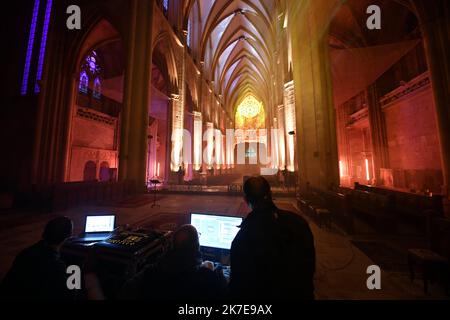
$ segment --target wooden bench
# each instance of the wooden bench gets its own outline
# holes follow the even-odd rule
[[[397,218],[394,211],[394,206],[393,197],[385,195],[373,193],[357,190],[353,190],[350,195],[350,204],[352,215],[356,215],[364,219],[375,228],[376,231],[382,233],[395,233],[397,228]]]
[[[297,199],[299,207],[301,210],[315,220],[318,224],[320,228],[324,227],[324,226],[331,229],[332,225],[333,219],[331,211],[327,208],[325,199],[321,195],[319,191],[309,188],[306,192],[298,194]]]
[[[297,199],[298,205],[301,210],[317,220],[318,220],[320,225],[325,225],[330,227],[333,222],[349,234],[354,234],[354,226],[352,213],[350,203],[350,198],[347,194],[341,193],[341,189],[333,190],[327,190],[313,187],[309,185],[302,192],[298,193]]]
[[[333,220],[336,224],[340,226],[343,230],[349,234],[354,234],[354,225],[352,213],[350,209],[350,199],[347,195],[337,192],[329,190],[320,190],[321,195],[325,201],[325,207],[331,212]]]
[[[47,188],[46,194],[49,198],[50,204],[50,210],[54,211],[63,210],[75,207],[89,205],[96,205],[118,201],[133,193],[133,189],[130,182],[76,182],[74,183],[65,183],[57,184]]]
[[[414,226],[419,232],[421,234],[429,236],[429,227],[431,223],[431,220],[443,216],[443,197],[440,195],[436,195],[426,196],[428,195],[410,193],[379,187],[368,186],[355,183],[355,190],[363,191],[392,197],[393,203],[393,211],[397,217],[397,222],[400,224],[404,224]],[[430,215],[431,211],[434,214]]]

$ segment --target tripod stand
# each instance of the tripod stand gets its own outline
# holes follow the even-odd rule
[[[160,205],[157,204],[157,185],[162,183],[158,180],[150,180],[150,181],[154,186],[154,200],[152,205],[151,208],[158,207],[159,209]]]

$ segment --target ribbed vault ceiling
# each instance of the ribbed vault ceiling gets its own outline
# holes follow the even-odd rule
[[[272,70],[271,64],[275,43],[273,25],[273,21],[275,14],[275,0],[194,0],[187,3],[186,11],[190,13],[192,27],[198,34],[192,48],[204,64],[204,69],[208,78],[213,81],[217,91],[223,96],[225,105],[233,111],[242,99],[250,94],[261,100],[266,106],[269,99],[269,94]]]

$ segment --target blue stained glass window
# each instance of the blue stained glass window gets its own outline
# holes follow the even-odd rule
[[[26,96],[28,89],[29,75],[31,66],[31,62],[32,58],[36,32],[38,16],[39,12],[40,0],[35,0],[34,5],[32,18],[31,23],[28,43],[26,57],[24,70],[23,79],[21,87],[21,94]]]
[[[86,59],[87,66],[92,74],[98,73],[100,70],[97,60],[97,53],[94,51],[92,51],[92,52]]]
[[[46,49],[47,40],[49,24],[50,20],[51,13],[53,0],[48,0],[47,3],[45,13],[43,29],[40,47],[37,75],[36,80],[35,89],[35,93],[39,93],[40,92],[40,88],[38,84],[38,83],[42,78],[43,67]]]
[[[101,89],[101,81],[99,77],[95,78],[94,82],[93,97],[97,99],[100,99],[102,94]]]
[[[88,92],[89,81],[89,77],[86,71],[82,71],[80,75],[79,87],[79,91],[82,93],[87,94]]]
[[[166,13],[168,11],[169,1],[170,0],[163,0],[163,8]]]
[[[187,29],[187,40],[186,38],[187,46],[190,47],[191,45],[191,21],[189,18]]]
[[[79,86],[79,92],[84,94],[88,94],[89,87],[92,85],[93,91],[93,98],[100,99],[102,94],[101,91],[101,79],[100,75],[101,71],[101,68],[98,63],[98,57],[96,51],[92,51],[85,59],[81,67]],[[90,79],[94,79],[93,83],[90,82]]]

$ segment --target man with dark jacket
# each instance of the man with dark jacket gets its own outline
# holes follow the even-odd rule
[[[315,269],[315,252],[313,235],[306,221],[301,217],[293,213],[280,210],[273,204],[269,182],[261,176],[248,179],[244,186],[245,199],[252,211],[244,221],[239,232],[233,242],[231,250],[231,269],[230,286],[232,297],[236,299],[258,299],[310,300],[314,299],[314,287],[313,280]]]
[[[67,287],[67,281],[66,266],[59,256],[59,250],[66,239],[72,236],[73,225],[71,219],[64,217],[59,217],[52,220],[47,224],[43,233],[42,240],[30,247],[22,251],[16,258],[12,267],[3,280],[0,289],[2,299],[50,300],[66,300],[74,298],[73,294]]]
[[[126,300],[142,299],[149,300],[199,301],[220,299],[225,296],[227,287],[226,280],[221,270],[212,270],[211,266],[207,267],[201,257],[198,233],[196,229],[191,225],[187,225],[182,227],[174,233],[173,240],[173,247],[157,264],[149,266],[132,279],[126,283],[119,297]]]

